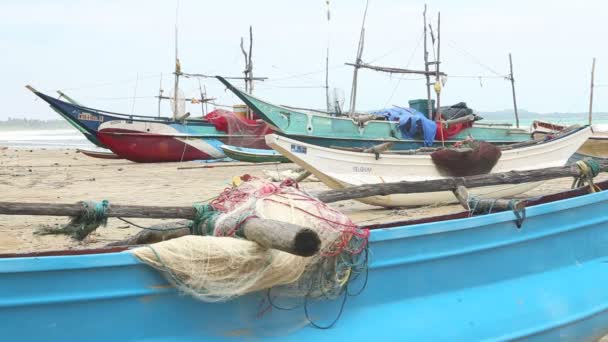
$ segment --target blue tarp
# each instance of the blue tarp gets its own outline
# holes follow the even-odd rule
[[[370,112],[375,115],[384,116],[387,120],[398,122],[398,127],[404,139],[416,139],[421,136],[423,137],[425,146],[433,146],[437,128],[435,122],[429,119],[422,113],[412,108],[393,107]]]

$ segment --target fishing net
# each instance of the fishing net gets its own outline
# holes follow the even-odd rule
[[[502,153],[500,149],[494,145],[483,141],[469,140],[455,144],[458,148],[447,148],[436,151],[431,154],[431,158],[433,162],[442,175],[446,176],[455,177],[469,176],[489,173],[496,164],[500,158]]]
[[[248,293],[272,288],[272,296],[318,298],[335,298],[344,292],[349,282],[366,269],[368,231],[357,228],[348,217],[299,190],[296,183],[290,179],[278,184],[247,176],[242,176],[243,182],[238,187],[228,188],[208,205],[196,207],[199,214],[192,224],[192,232],[203,236],[188,236],[135,249],[133,253],[144,262],[162,271],[170,281],[182,291],[202,300],[211,302],[228,300]],[[316,232],[321,240],[320,252],[311,257],[301,257],[277,250],[264,248],[259,244],[242,239],[240,228],[244,222],[253,217],[286,222],[306,227]]]
[[[177,89],[177,93],[176,93],[174,88],[170,97],[170,103],[174,118],[175,118],[179,120],[183,118],[185,118],[184,117],[186,113],[185,101],[183,92],[179,89]]]
[[[229,145],[263,149],[270,149],[265,143],[265,135],[273,132],[263,121],[251,120],[240,117],[233,112],[220,109],[216,109],[206,115],[206,119],[214,125],[218,131],[228,133],[224,143]]]

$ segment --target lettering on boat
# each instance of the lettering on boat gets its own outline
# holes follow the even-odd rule
[[[369,173],[373,170],[372,169],[371,167],[361,166],[353,166],[353,172],[362,173]]]
[[[304,146],[299,145],[295,144],[291,144],[291,151],[295,153],[299,153],[306,154],[307,152],[307,148]]]
[[[78,116],[79,119],[89,121],[96,121],[103,122],[103,118],[104,117],[95,115],[85,112],[81,112]]]

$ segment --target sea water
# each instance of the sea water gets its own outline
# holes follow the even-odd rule
[[[5,146],[15,148],[37,148],[58,149],[63,148],[74,149],[78,148],[93,149],[96,147],[91,143],[75,128],[63,128],[61,129],[0,129],[0,146]]]
[[[67,125],[60,128],[52,128],[46,129],[42,127],[30,128],[32,127],[15,127],[7,128],[0,127],[0,146],[5,146],[15,148],[39,148],[56,149],[63,148],[74,149],[78,148],[87,149],[101,150],[85,138],[83,134],[73,127]],[[565,126],[576,124],[582,125],[586,124],[585,120],[581,117],[574,117],[566,118],[559,116],[541,115],[537,119]],[[515,124],[509,120],[497,120],[488,115],[481,123],[510,123],[515,128]],[[608,118],[603,116],[594,119],[594,125],[600,125],[608,128]],[[520,127],[525,129],[530,128],[534,119],[526,118],[520,121]]]

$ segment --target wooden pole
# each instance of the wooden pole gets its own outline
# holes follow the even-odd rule
[[[248,70],[249,86],[249,90],[250,94],[253,94],[254,87],[253,80],[253,74],[252,53],[252,49],[253,39],[252,26],[250,26],[249,30],[250,42],[249,46],[248,63]]]
[[[160,75],[159,89],[158,104],[158,117],[162,116],[161,115],[161,103],[163,95],[162,82],[162,72]]]
[[[331,114],[331,106],[329,92],[329,56],[330,34],[330,1],[326,0],[327,12],[327,32],[326,53],[325,76],[325,89],[327,112]]]
[[[510,52],[509,55],[509,59],[510,71],[509,78],[511,82],[512,90],[512,94],[516,123],[516,127],[519,128],[520,127],[519,122],[518,111],[516,99],[515,84],[514,76],[513,71],[512,56]]]
[[[245,68],[243,72],[244,73],[244,77],[243,77],[245,84],[245,92],[249,93],[249,86],[248,67],[248,59],[247,54],[244,47],[244,41],[242,36],[241,39],[240,46],[243,57],[244,55]]]
[[[341,189],[325,191],[319,194],[317,198],[323,202],[328,203],[345,200],[375,196],[381,196],[393,194],[400,194],[419,193],[441,191],[452,191],[459,186],[471,188],[486,186],[509,184],[517,184],[529,182],[543,181],[550,179],[566,177],[579,177],[581,173],[580,169],[575,165],[570,166],[556,167],[542,169],[522,171],[513,171],[472,176],[467,177],[447,178],[432,180],[413,182],[401,182],[374,184],[369,184]],[[600,164],[600,171],[604,172],[608,171],[608,162],[604,162]]]
[[[241,226],[245,238],[258,243],[266,247],[276,249],[300,256],[312,256],[320,249],[320,240],[316,232],[304,227],[280,221],[263,219],[253,217],[243,222]],[[106,214],[111,217],[151,218],[162,219],[186,219],[193,220],[196,216],[196,210],[192,207],[167,207],[124,205],[111,205]],[[22,203],[0,202],[0,215],[31,215],[54,216],[77,216],[82,213],[82,204],[30,203]]]
[[[590,126],[592,123],[592,117],[593,103],[594,83],[595,62],[596,60],[597,59],[593,58],[591,74],[590,94],[589,112],[589,116],[588,120]]]
[[[181,67],[180,62],[178,56],[178,37],[177,14],[177,8],[176,10],[176,14],[175,37],[175,70],[174,91],[174,95],[173,118],[177,120],[178,112],[178,104],[179,82],[179,78],[181,74]]]
[[[329,46],[327,46],[326,49],[326,55],[325,76],[325,90],[326,100],[327,112],[329,113],[333,112],[331,110],[331,106],[329,92],[329,80],[328,82],[329,73],[328,68],[329,70]]]
[[[369,0],[367,0],[360,33],[360,37],[357,50],[357,54],[353,74],[353,79],[352,83],[349,109],[351,117],[355,113],[356,107],[357,84],[358,72],[360,65],[362,62],[362,54],[364,45],[365,27],[366,16],[368,10]]]
[[[438,74],[434,71],[428,71],[408,69],[381,66],[373,65],[365,63],[360,63],[359,65],[351,63],[346,63],[344,64],[356,67],[361,68],[369,69],[377,71],[390,73],[395,74],[416,74],[425,75],[429,76]],[[442,72],[438,72],[440,76],[445,76],[446,74]]]
[[[80,106],[80,103],[79,103],[72,98],[67,95],[60,90],[57,91],[57,92],[60,96],[61,97],[65,98],[68,102],[74,105]],[[35,91],[34,89],[33,91]]]
[[[436,76],[435,74],[436,81],[436,85],[438,82],[440,86],[442,85],[440,79],[440,37],[441,33],[440,26],[440,11],[438,14],[437,41],[437,54],[435,63],[436,67]],[[437,99],[435,117],[435,121],[440,121],[440,103],[441,87],[437,88],[436,86],[436,97]],[[444,141],[442,133],[442,142]],[[443,134],[443,128],[442,131]]]
[[[462,186],[457,186],[453,192],[461,205],[467,210],[470,210],[474,214],[484,213],[498,211],[503,211],[508,209],[521,210],[525,208],[526,200],[519,200],[513,201],[509,199],[476,199],[474,205],[471,209],[471,199],[473,198],[466,187]]]
[[[426,79],[427,97],[427,106],[428,114],[432,120],[433,118],[433,110],[431,100],[430,80],[429,67],[428,55],[427,32],[427,22],[426,18],[427,9],[427,5],[425,4],[423,13],[424,35],[424,53],[425,75]]]

